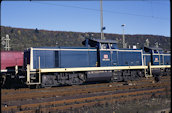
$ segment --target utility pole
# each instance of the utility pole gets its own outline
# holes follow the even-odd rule
[[[100,19],[101,17],[101,39],[105,39],[103,31],[105,28],[103,26],[103,11],[102,4],[102,0],[100,0],[100,4],[101,12]]]
[[[123,30],[123,48],[126,48],[125,40],[124,29],[125,24],[120,25],[122,26]]]

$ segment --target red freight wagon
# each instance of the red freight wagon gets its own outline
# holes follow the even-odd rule
[[[22,66],[23,64],[23,56],[24,52],[9,51],[2,51],[1,54],[1,70],[5,70],[7,68],[5,67],[10,67],[18,65],[18,66]]]

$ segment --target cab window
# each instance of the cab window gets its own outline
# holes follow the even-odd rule
[[[162,50],[159,50],[159,53],[162,54],[163,53]]]
[[[109,45],[107,44],[101,44],[101,49],[109,49]]]
[[[158,50],[154,50],[154,53],[157,54],[158,52]]]
[[[111,49],[115,49],[115,44],[110,44]]]

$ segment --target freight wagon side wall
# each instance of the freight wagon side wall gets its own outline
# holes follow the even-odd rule
[[[1,52],[1,70],[3,70],[7,68],[8,67],[12,67],[18,65],[18,66],[22,66],[23,64],[23,54],[25,53],[21,52],[15,52],[9,51],[7,52],[3,51],[5,52]]]

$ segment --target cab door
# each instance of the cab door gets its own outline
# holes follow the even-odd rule
[[[117,56],[118,52],[115,46],[117,45],[113,44],[110,44],[111,58],[111,65],[113,66],[117,66],[118,65],[117,62]]]
[[[110,47],[108,43],[102,43],[101,42],[99,51],[100,53],[100,65],[101,67],[106,66],[112,66],[112,53]]]
[[[153,55],[152,53],[152,59],[153,65],[159,65],[160,63],[160,55],[158,50],[152,50]]]

